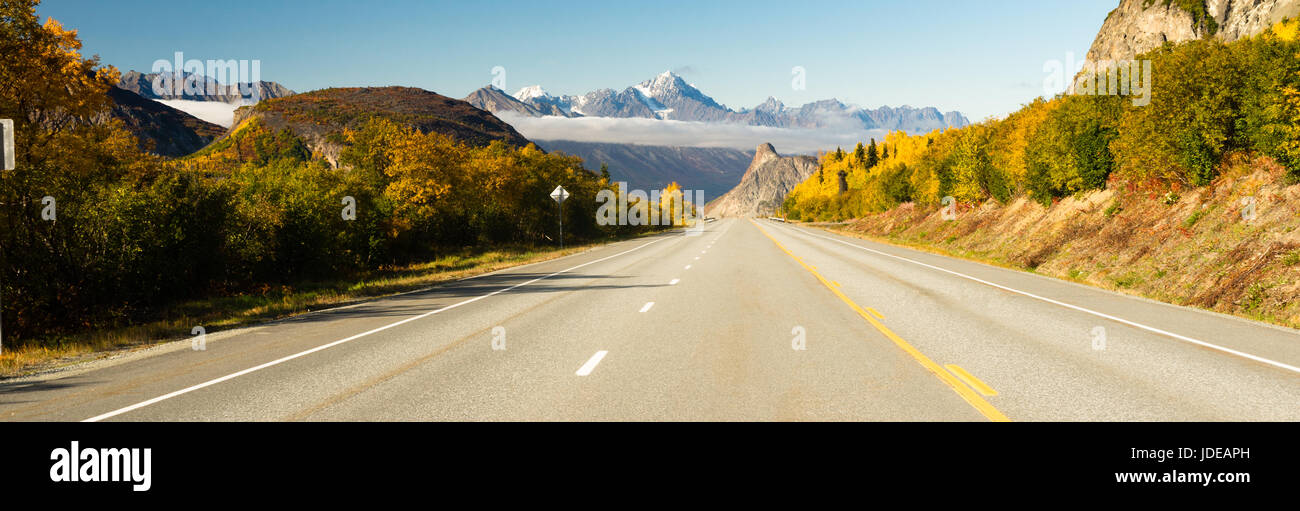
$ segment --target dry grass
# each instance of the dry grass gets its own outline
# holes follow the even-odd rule
[[[210,333],[254,324],[354,302],[391,295],[520,265],[552,259],[590,249],[596,245],[580,245],[560,250],[513,247],[481,252],[466,252],[419,264],[370,272],[351,280],[313,283],[294,287],[269,287],[260,293],[230,296],[187,302],[174,307],[158,320],[146,324],[90,331],[76,336],[30,342],[12,349],[6,346],[0,357],[0,378],[25,375],[188,337],[193,326],[202,325]]]

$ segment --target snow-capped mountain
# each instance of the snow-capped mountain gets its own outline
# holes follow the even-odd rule
[[[708,122],[717,121],[732,121],[732,110],[720,104],[691,85],[674,73],[667,71],[651,79],[632,87],[641,94],[656,113],[657,117]]]
[[[542,115],[550,115],[566,117],[572,117],[576,114],[572,111],[571,97],[557,97],[550,94],[539,85],[534,85],[520,89],[511,97],[521,104],[538,112]],[[505,109],[516,111],[520,111],[525,108],[513,106]]]
[[[849,128],[899,130],[926,132],[941,128],[966,126],[970,122],[959,112],[941,112],[933,107],[915,108],[909,106],[868,109],[831,99],[809,103],[797,108],[789,108],[773,97],[754,108],[737,111],[719,103],[671,71],[667,71],[655,77],[617,92],[612,89],[601,89],[579,96],[554,96],[538,85],[526,87],[509,96],[489,86],[474,92],[465,100],[478,107],[494,112],[505,110],[536,116],[635,118],[705,122],[719,122],[758,126],[790,128]]]
[[[517,100],[526,102],[527,101],[534,98],[549,98],[552,96],[539,85],[532,85],[521,89],[514,94],[513,95]]]

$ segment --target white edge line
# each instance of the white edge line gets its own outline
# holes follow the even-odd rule
[[[584,365],[575,372],[575,376],[588,376],[606,355],[609,352],[605,350],[600,350],[593,355]]]
[[[833,241],[859,249],[922,266],[1010,292],[1102,318],[1161,335],[1269,365],[1300,374],[1300,367],[1269,359],[1225,347],[1145,325],[1081,307],[1001,285],[954,271],[851,243],[841,240],[791,227],[796,232]]]
[[[647,302],[640,310],[639,312],[644,313],[651,309],[655,304],[655,302],[651,301],[652,302]]]
[[[626,254],[670,238],[662,238],[619,253],[562,270],[480,296],[469,299],[342,339],[230,374],[166,394],[129,406],[86,419],[81,422],[96,422],[138,409],[191,392],[245,375],[342,344],[410,322],[421,319],[464,305],[471,303],[555,276]]]
[[[422,293],[441,288],[451,284],[492,276],[505,272],[515,271],[542,264],[552,263],[580,256],[627,240],[621,240],[590,247],[584,250],[550,259],[506,267],[488,272],[440,282],[427,286],[406,291],[358,299],[356,302],[339,306],[305,311],[299,314],[277,319],[246,327],[250,329],[258,328],[305,316],[350,309],[397,297],[413,294]],[[241,329],[233,329],[216,332],[223,333],[234,332]],[[209,334],[208,343],[213,341],[213,334]],[[183,338],[175,342],[188,340]]]

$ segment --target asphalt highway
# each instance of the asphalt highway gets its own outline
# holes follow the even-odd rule
[[[690,236],[679,232],[619,242],[579,254],[477,277],[417,292],[294,317],[210,340],[203,351],[192,350],[187,342],[122,361],[28,379],[0,382],[0,419],[26,421],[152,421],[747,420],[966,421],[1205,421],[1300,420],[1300,332],[1250,321],[1136,298],[1035,275],[764,220],[723,219]]]

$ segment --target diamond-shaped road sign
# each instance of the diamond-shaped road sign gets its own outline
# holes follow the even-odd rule
[[[571,195],[561,186],[557,186],[555,190],[549,196],[554,199],[557,203],[561,204]]]
[[[14,170],[15,166],[14,125],[12,120],[8,119],[0,119],[0,169],[5,170]]]

